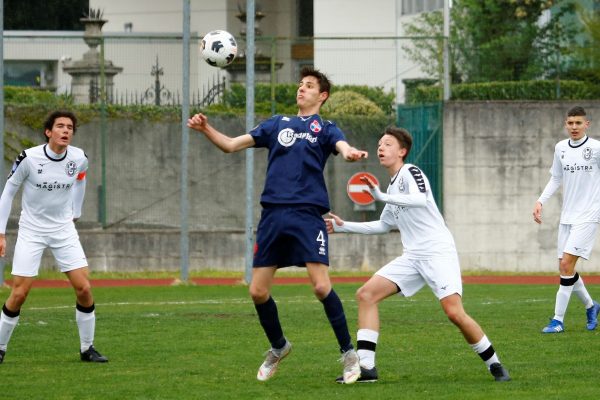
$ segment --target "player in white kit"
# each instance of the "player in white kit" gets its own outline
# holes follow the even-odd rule
[[[382,193],[377,185],[367,177],[362,178],[375,199],[386,203],[379,220],[368,222],[346,222],[332,212],[326,221],[329,233],[342,232],[369,234],[385,233],[395,228],[400,229],[404,253],[381,268],[356,293],[359,308],[358,319],[357,347],[360,360],[361,374],[358,382],[375,382],[378,378],[375,362],[375,352],[379,334],[378,302],[397,293],[406,297],[412,296],[427,284],[439,300],[446,315],[459,329],[468,343],[482,359],[497,382],[511,380],[507,371],[502,365],[492,345],[479,325],[465,311],[462,304],[462,284],[458,257],[454,241],[435,203],[428,179],[418,167],[404,162],[412,147],[412,138],[406,129],[391,127],[386,129],[379,142],[377,152],[381,165],[387,169],[391,179],[386,193]]]
[[[565,123],[569,138],[556,143],[550,179],[534,207],[533,215],[535,222],[541,224],[542,205],[563,185],[563,201],[559,226],[557,254],[559,261],[560,283],[555,302],[555,313],[549,324],[542,329],[542,333],[560,333],[564,331],[564,318],[571,294],[575,293],[586,309],[587,324],[586,328],[591,331],[597,328],[600,305],[591,298],[580,275],[574,270],[579,256],[587,260],[591,253],[600,220],[600,141],[587,137],[586,132],[590,124],[583,107],[576,106],[568,111]]]
[[[76,318],[80,339],[80,360],[91,362],[108,362],[107,358],[101,355],[93,346],[95,327],[95,306],[88,275],[87,260],[81,245],[74,223],[80,216],[85,192],[85,178],[88,165],[87,157],[81,149],[69,145],[77,127],[77,119],[73,113],[66,111],[55,111],[49,115],[44,124],[44,133],[47,143],[23,151],[17,158],[13,166],[0,199],[0,256],[4,257],[6,250],[6,227],[14,197],[21,186],[23,186],[22,207],[12,266],[13,283],[10,295],[2,307],[0,318],[0,364],[4,359],[8,343],[19,318],[20,312],[39,270],[43,249],[50,248],[61,271],[65,273],[74,289],[76,296]]]

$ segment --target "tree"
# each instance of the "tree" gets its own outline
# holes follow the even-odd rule
[[[576,68],[576,73],[584,80],[586,80],[600,85],[600,8],[587,9],[578,4],[577,9],[577,13],[582,23],[586,34],[583,46],[577,47],[577,54],[580,58]],[[598,0],[596,3],[600,3]]]
[[[555,0],[454,0],[451,12],[450,52],[452,67],[452,82],[474,82],[530,79],[539,71],[531,66],[537,62],[538,50],[536,41],[544,27],[537,24],[541,13],[553,5]],[[437,40],[413,42],[413,46],[403,46],[413,59],[422,66],[424,71],[434,77],[439,77],[441,48]],[[421,15],[415,23],[407,25],[406,32],[412,36],[441,36],[443,22],[441,11]]]
[[[4,0],[4,30],[83,30],[84,28],[79,19],[83,16],[83,12],[89,10],[89,0]]]

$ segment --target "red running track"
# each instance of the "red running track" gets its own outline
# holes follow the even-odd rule
[[[513,284],[522,285],[549,284],[559,284],[559,276],[489,276],[462,276],[463,283],[468,284]],[[92,287],[117,287],[140,286],[163,286],[174,285],[181,283],[178,279],[170,278],[162,279],[92,279]],[[243,283],[241,278],[191,278],[190,282],[194,284],[202,286],[225,285],[239,285]],[[57,288],[66,287],[70,287],[68,280],[44,280],[35,280],[34,287]],[[274,284],[310,284],[308,277],[279,277],[274,280]],[[332,283],[361,283],[366,281],[369,277],[331,277]],[[586,284],[600,284],[600,275],[590,275],[584,277]],[[7,280],[6,284],[11,285],[11,280]]]

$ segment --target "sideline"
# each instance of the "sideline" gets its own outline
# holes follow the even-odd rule
[[[133,279],[91,279],[92,287],[119,287],[142,286],[167,286],[184,285],[188,284],[202,286],[232,286],[244,284],[241,278],[191,278],[189,283],[183,283],[178,279],[174,278],[152,279],[154,278],[142,279],[131,278]],[[496,284],[503,285],[507,284],[516,285],[543,285],[558,284],[559,280],[558,276],[523,276],[519,275],[513,276],[502,276],[487,275],[483,276],[463,276],[462,280],[464,284]],[[68,280],[54,279],[41,279],[34,281],[33,287],[42,288],[69,288],[70,284]],[[310,284],[309,277],[275,277],[274,284],[284,285],[289,284]],[[362,283],[367,281],[369,277],[331,277],[332,283]],[[600,284],[600,275],[589,275],[584,278],[586,284]],[[4,284],[11,285],[11,280],[6,280]]]

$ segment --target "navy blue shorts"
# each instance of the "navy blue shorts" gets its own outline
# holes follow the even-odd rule
[[[329,265],[328,252],[328,236],[325,223],[320,212],[319,208],[305,205],[289,205],[281,206],[277,205],[263,208],[257,230],[253,266],[258,267],[275,266],[279,268],[290,266],[305,266],[307,262]]]

